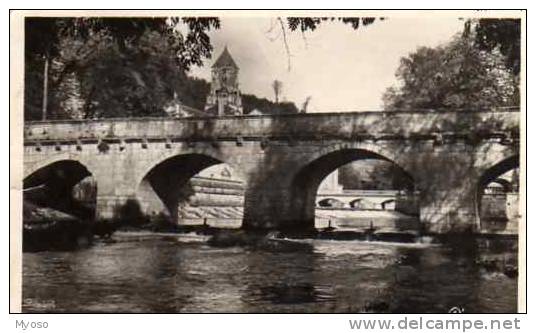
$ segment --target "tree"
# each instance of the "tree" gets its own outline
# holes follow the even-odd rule
[[[483,50],[490,51],[496,48],[505,56],[505,62],[507,67],[512,70],[515,75],[518,75],[520,70],[520,57],[521,19],[508,19],[504,18],[500,19],[484,18],[473,22],[469,20],[466,26],[466,33],[471,33],[471,26],[474,26],[476,45]]]
[[[516,92],[516,82],[513,72],[507,68],[505,58],[497,48],[490,51],[484,51],[476,47],[474,34],[456,36],[446,45],[434,48],[422,47],[408,56],[402,58],[396,76],[399,81],[399,85],[388,88],[383,97],[384,106],[385,110],[408,109],[479,109],[518,105],[518,99]]]
[[[298,113],[298,109],[294,103],[290,102],[285,102],[275,103],[265,98],[260,98],[254,95],[246,94],[242,94],[242,102],[245,115],[256,109],[265,114],[293,114]]]
[[[185,81],[185,73],[191,65],[202,65],[203,59],[210,56],[212,49],[207,31],[219,28],[219,19],[211,17],[133,18],[95,17],[62,18],[54,17],[28,17],[25,24],[25,119],[67,118],[78,117],[109,117],[159,115],[160,98],[169,98],[172,93],[170,86],[177,83],[175,90],[188,89],[187,84],[181,87],[180,83]],[[280,20],[284,35],[286,30],[313,31],[324,21],[341,21],[354,29],[373,23],[375,18],[366,17],[362,18],[288,17]],[[291,103],[280,103],[282,112],[293,112],[295,106]],[[178,28],[181,24],[186,27],[187,33],[181,33]],[[164,73],[162,81],[157,78],[156,71]],[[162,49],[156,50],[149,45],[154,42]],[[199,97],[190,98],[197,101],[196,107],[200,107]],[[178,94],[180,99],[189,99],[189,97]],[[205,88],[198,85],[200,91]],[[279,103],[279,92],[276,98]],[[143,45],[143,49],[136,48]]]
[[[272,84],[272,87],[274,91],[275,101],[276,104],[280,103],[279,102],[279,96],[281,92],[282,88],[282,82],[278,80],[274,80]]]
[[[376,190],[407,190],[412,191],[414,187],[413,181],[403,169],[391,162],[381,160],[369,159],[346,164],[340,168],[340,174],[339,172],[340,181],[343,185],[345,189]]]
[[[204,110],[206,99],[210,91],[210,83],[203,79],[190,77],[184,75],[184,78],[182,78],[175,88],[180,99],[183,104],[194,108],[200,110]]]
[[[312,98],[312,96],[307,96],[303,104],[302,105],[302,109],[301,107],[300,113],[307,113],[308,107],[310,102]]]
[[[47,117],[49,84],[48,79],[50,63],[51,59],[57,55],[59,51],[59,43],[61,33],[65,26],[72,24],[74,19],[68,18],[52,18],[35,17],[35,18],[25,18],[25,113],[31,118],[37,118],[46,119]]]
[[[204,58],[210,56],[212,49],[209,38],[206,32],[213,28],[219,28],[219,19],[207,17],[199,18],[191,17],[187,18],[26,18],[26,48],[25,115],[27,119],[38,119],[36,105],[42,105],[43,110],[47,109],[46,101],[50,91],[54,91],[54,95],[62,96],[62,92],[58,93],[57,88],[64,83],[63,79],[75,75],[86,102],[85,117],[99,116],[92,108],[100,108],[108,103],[113,103],[105,97],[120,99],[115,101],[136,109],[122,113],[126,109],[119,109],[117,114],[105,114],[101,116],[127,116],[146,115],[150,111],[139,107],[153,108],[158,96],[162,97],[162,82],[155,81],[156,72],[151,73],[147,71],[184,73],[192,65],[201,65]],[[136,85],[117,90],[123,78],[128,78],[127,83],[135,81]],[[145,60],[149,60],[144,69],[145,78],[139,75],[139,64]],[[36,71],[39,67],[51,69],[50,85],[47,78],[48,70],[41,74]],[[103,78],[106,70],[114,69],[109,78],[99,82],[96,78]],[[188,31],[184,36],[178,29],[179,24],[186,26]],[[37,82],[43,82],[44,87],[49,86],[48,90],[36,88]],[[117,67],[107,66],[105,60],[114,62]],[[153,41],[162,49],[156,49],[149,46]],[[55,117],[62,117],[61,112],[54,108]],[[91,71],[95,74],[104,74],[96,77],[87,74]],[[147,102],[141,100],[151,97]],[[133,110],[140,110],[139,114]],[[133,94],[128,93],[129,88]]]
[[[96,51],[85,57],[79,57],[75,55],[73,61],[77,62],[74,68],[81,85],[81,93],[84,103],[82,118],[132,117],[149,116],[164,116],[164,105],[173,98],[174,93],[185,76],[176,63],[175,54],[166,37],[155,31],[148,30],[138,38],[137,43],[127,43],[121,46],[113,42],[104,34],[93,36],[91,40],[83,44],[91,47]],[[70,59],[65,54],[64,58]]]

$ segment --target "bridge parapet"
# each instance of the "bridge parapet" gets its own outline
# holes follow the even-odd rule
[[[328,113],[254,116],[236,116],[213,118],[139,118],[117,119],[48,121],[26,122],[24,128],[24,138],[27,143],[34,141],[54,141],[59,142],[83,140],[109,140],[113,139],[124,140],[134,139],[193,140],[242,140],[267,138],[316,140],[323,139],[385,140],[394,139],[423,139],[446,140],[459,137],[468,138],[476,136],[483,138],[518,138],[519,128],[519,110],[500,110],[498,111],[449,111],[435,112],[429,111]]]

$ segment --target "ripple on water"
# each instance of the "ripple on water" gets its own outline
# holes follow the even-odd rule
[[[501,274],[484,274],[475,265],[474,253],[451,252],[440,245],[351,241],[314,240],[289,240],[310,243],[310,247],[297,247],[296,251],[278,252],[245,249],[240,247],[212,248],[196,235],[176,236],[139,234],[133,236],[119,235],[115,243],[105,244],[101,243],[82,251],[23,253],[23,309],[27,312],[300,312],[446,312],[451,306],[460,306],[471,312],[516,312],[516,281]]]

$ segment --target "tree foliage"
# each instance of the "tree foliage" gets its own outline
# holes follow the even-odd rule
[[[203,110],[205,106],[207,96],[209,95],[210,89],[210,83],[203,79],[199,78],[189,77],[185,76],[176,86],[177,95],[183,104],[194,108],[199,110]]]
[[[374,23],[377,18],[374,17],[287,17],[287,22],[288,28],[292,31],[299,30],[303,32],[308,31],[313,31],[320,26],[323,22],[332,21],[339,21],[345,24],[350,25],[353,29],[357,30],[361,26],[366,26]],[[378,18],[380,20],[384,20],[384,18]]]
[[[290,102],[283,102],[275,103],[265,98],[260,98],[254,95],[248,94],[242,94],[242,102],[245,115],[256,109],[265,114],[291,114],[298,113],[298,109],[294,103]]]
[[[45,59],[51,60],[50,77],[50,113],[52,118],[64,118],[66,112],[59,107],[67,105],[77,98],[84,100],[82,110],[76,110],[81,117],[108,117],[158,115],[162,106],[173,94],[173,87],[184,75],[191,65],[201,65],[204,59],[211,55],[212,47],[207,31],[219,28],[219,19],[207,17],[169,18],[115,18],[27,18],[25,24],[25,58],[26,62],[25,99],[25,119],[39,119],[42,98],[43,66]],[[186,28],[187,33],[181,33],[179,29],[181,25]]]
[[[407,190],[411,191],[415,188],[413,181],[405,171],[395,164],[387,161],[377,160],[370,159],[346,164],[340,168],[339,179],[345,189],[356,190]]]
[[[399,81],[399,85],[388,88],[383,97],[384,105],[386,110],[401,109],[478,109],[517,105],[519,101],[516,77],[507,66],[505,58],[498,48],[487,51],[477,48],[474,34],[455,36],[448,44],[434,48],[422,47],[415,52],[401,59],[399,67],[395,75]]]
[[[109,37],[104,34],[92,36],[91,41],[84,43],[79,52],[73,54],[71,51],[77,48],[69,47],[64,48],[72,54],[62,54],[68,63],[75,63],[73,70],[79,79],[81,96],[84,102],[81,118],[155,116],[164,115],[163,107],[166,102],[173,97],[175,87],[184,75],[177,65],[174,53],[165,37],[155,31],[148,30],[138,38],[136,43],[128,43],[121,46],[111,41]]]
[[[283,83],[282,82],[278,80],[274,80],[272,83],[272,87],[274,92],[275,102],[275,103],[279,103],[279,97],[281,93],[283,85]]]
[[[500,19],[484,18],[477,20],[474,24],[474,29],[477,46],[486,51],[491,51],[497,48],[505,57],[506,66],[512,70],[515,75],[518,75],[520,70],[520,64],[521,28],[521,19]],[[468,21],[466,27],[467,33],[470,33],[472,21]]]

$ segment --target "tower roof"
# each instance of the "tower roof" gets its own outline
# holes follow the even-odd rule
[[[227,48],[227,46],[225,46],[224,50],[212,66],[213,68],[228,67],[233,67],[238,69],[238,67],[232,58]]]

